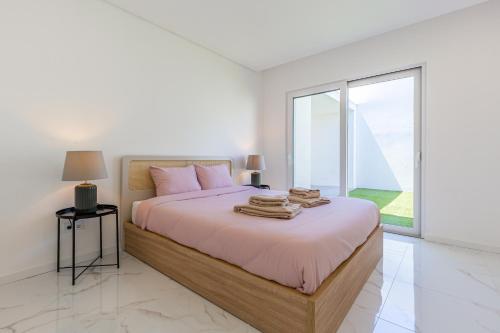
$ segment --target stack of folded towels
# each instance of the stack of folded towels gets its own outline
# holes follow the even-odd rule
[[[305,208],[310,208],[331,203],[330,199],[323,197],[321,197],[320,190],[315,190],[297,187],[289,190],[288,200],[292,203],[299,204]]]
[[[236,205],[233,210],[236,212],[254,216],[274,218],[285,219],[291,219],[298,215],[301,212],[302,208],[300,204],[290,203],[285,195],[256,195],[250,197],[249,204],[241,205]]]

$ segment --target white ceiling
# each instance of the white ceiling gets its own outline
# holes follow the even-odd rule
[[[245,0],[104,0],[160,26],[174,33],[247,67],[256,70],[264,70],[281,64],[415,23],[480,3],[486,0]]]

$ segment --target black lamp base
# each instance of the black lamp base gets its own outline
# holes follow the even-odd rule
[[[75,187],[75,211],[80,214],[96,212],[97,208],[97,186],[93,184],[87,183],[83,183]]]
[[[252,172],[251,175],[251,185],[255,187],[260,187],[261,183],[261,174],[258,172]]]

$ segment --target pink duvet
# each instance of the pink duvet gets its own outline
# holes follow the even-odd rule
[[[260,193],[277,194],[282,192],[262,190],[243,186],[231,187],[177,194],[152,198],[144,201],[138,208],[136,224],[143,228],[165,236],[179,243],[196,249],[204,253],[236,265],[252,273],[298,290],[307,294],[312,294],[328,276],[362,244],[379,223],[379,210],[372,202],[358,199],[334,197],[331,204],[314,208],[305,209],[293,220],[284,220],[254,217],[234,212],[233,205],[247,203],[249,196]]]

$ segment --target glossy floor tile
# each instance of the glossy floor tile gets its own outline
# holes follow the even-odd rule
[[[0,333],[43,332],[215,332],[258,332],[255,329],[132,257],[124,254],[122,269],[110,268],[95,269],[86,274],[72,288],[69,271],[58,273],[52,272],[6,284],[0,286]],[[360,333],[369,332],[403,333],[414,332],[500,332],[500,255],[431,243],[417,239],[388,234],[384,235],[384,258],[379,264],[362,290],[344,321],[339,331]]]

